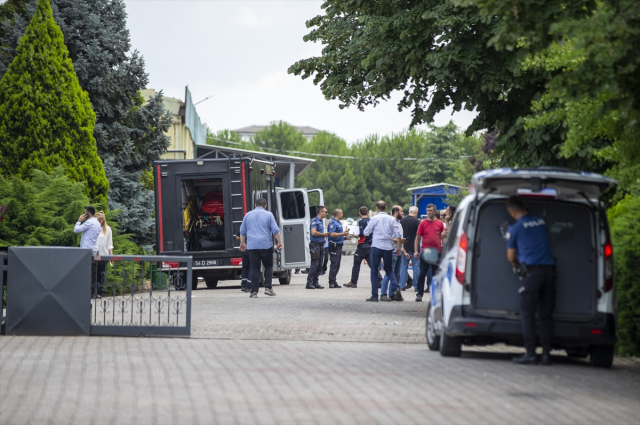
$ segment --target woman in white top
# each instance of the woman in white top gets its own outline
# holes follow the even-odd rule
[[[98,236],[97,241],[98,255],[105,256],[113,255],[112,229],[107,224],[105,215],[103,211],[99,211],[95,216],[98,220],[101,226],[101,230]],[[98,281],[97,296],[99,299],[102,295],[102,289],[106,279],[105,273],[106,271],[106,262],[98,262]],[[112,266],[114,264],[110,262]]]

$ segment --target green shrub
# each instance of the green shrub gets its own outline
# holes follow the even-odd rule
[[[637,271],[640,263],[640,196],[628,196],[609,210],[609,217],[611,229],[615,263],[615,283],[617,287],[619,313],[618,314],[618,343],[617,350],[619,354],[640,356],[640,276]]]
[[[60,29],[54,20],[49,0],[38,0],[37,7],[32,19],[18,45],[15,58],[0,81],[0,171],[6,175],[15,175],[28,180],[35,169],[51,172],[57,166],[63,166],[65,174],[74,181],[87,183],[81,187],[87,196],[105,205],[109,186],[101,160],[97,154],[96,142],[93,136],[96,118],[87,93],[81,88]]]

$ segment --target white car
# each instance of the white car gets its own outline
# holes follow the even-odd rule
[[[532,215],[541,216],[546,222],[557,269],[557,294],[554,318],[553,349],[564,349],[569,356],[589,357],[594,366],[611,367],[616,339],[616,292],[613,273],[613,253],[605,208],[599,199],[603,192],[617,183],[613,180],[597,174],[572,171],[560,168],[541,167],[536,169],[504,169],[490,170],[474,174],[472,181],[477,194],[467,196],[460,204],[451,223],[450,235],[440,257],[428,250],[423,251],[423,261],[438,264],[439,268],[432,281],[426,324],[427,344],[431,350],[439,350],[443,356],[461,356],[461,345],[484,345],[502,342],[511,345],[523,346],[518,291],[519,281],[507,260],[504,233],[513,221],[505,207],[505,200],[512,195],[520,196]]]

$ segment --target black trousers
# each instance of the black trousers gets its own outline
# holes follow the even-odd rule
[[[266,290],[272,288],[273,266],[273,246],[272,248],[259,250],[248,250],[251,268],[251,291],[258,294],[261,273],[260,270],[260,265],[264,266],[264,286]]]
[[[535,324],[535,316],[537,310],[540,323],[540,338],[542,346],[545,351],[550,351],[552,347],[553,331],[553,313],[555,308],[556,292],[556,273],[554,267],[537,268],[531,265],[529,275],[525,277],[521,280],[522,285],[519,289],[524,342],[528,354],[534,354],[537,346],[537,342]]]
[[[328,267],[329,261],[329,251],[328,247],[325,247],[324,250],[322,268],[322,272],[323,274],[326,273]]]
[[[107,261],[101,261],[99,262],[92,262],[92,277],[91,294],[92,298],[96,298],[96,296],[103,296],[103,287],[106,280],[106,269]]]
[[[251,288],[251,265],[250,256],[247,250],[242,255],[242,266],[241,273],[242,279],[241,286],[243,289],[250,290]]]
[[[337,283],[337,275],[339,271],[341,262],[343,246],[342,244],[337,245],[333,250],[330,243],[328,250],[329,255],[331,262],[329,274],[329,283]]]
[[[325,253],[324,243],[319,242],[320,246],[320,254],[319,258],[315,259],[311,258],[311,264],[307,276],[307,285],[317,286],[319,283],[318,279],[324,263]],[[310,245],[319,244],[315,242],[311,242]]]
[[[359,276],[361,264],[363,260],[368,260],[370,256],[371,247],[367,244],[359,244],[354,255],[354,263],[352,269],[351,283],[357,284]]]

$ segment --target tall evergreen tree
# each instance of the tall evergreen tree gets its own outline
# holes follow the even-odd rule
[[[93,132],[96,119],[88,95],[80,86],[60,29],[53,18],[49,0],[38,0],[36,10],[16,50],[16,56],[0,81],[0,170],[4,174],[30,178],[34,169],[50,172],[58,165],[64,166],[66,175],[75,182],[86,182],[87,195],[99,202],[106,201],[109,186],[101,161],[97,154]]]
[[[163,108],[161,92],[144,103],[139,92],[148,84],[148,74],[144,71],[144,60],[137,51],[131,51],[130,38],[126,25],[126,12],[123,0],[51,0],[54,16],[63,33],[81,85],[88,93],[97,117],[94,134],[110,187],[108,202],[109,208],[122,210],[119,216],[121,232],[134,234],[133,241],[140,244],[153,244],[152,232],[153,192],[143,186],[142,173],[169,147],[169,139],[165,134],[171,123],[171,116]],[[35,5],[32,0],[26,6],[26,15],[14,14],[12,21],[0,22],[0,27],[5,29],[3,38],[0,42],[0,76],[3,71],[3,65],[15,54],[13,50],[26,25],[26,17],[33,13]]]

